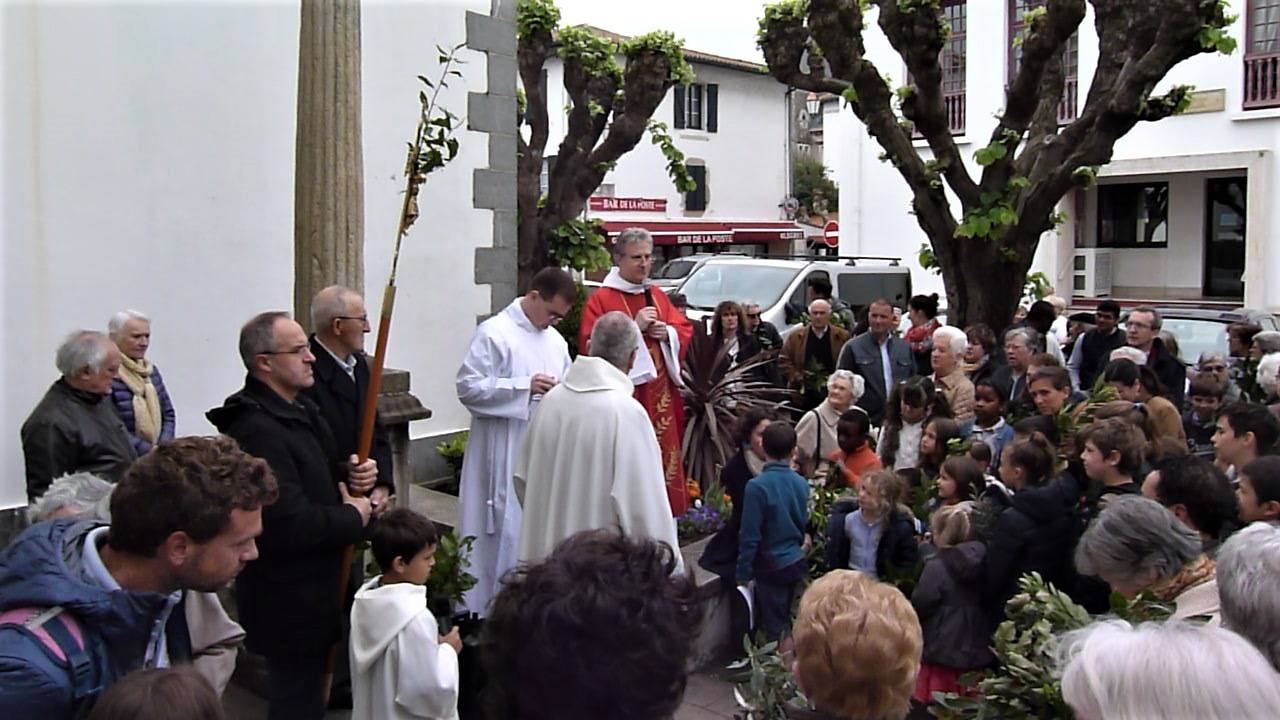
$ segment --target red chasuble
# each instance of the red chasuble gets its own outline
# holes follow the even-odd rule
[[[683,404],[678,383],[664,357],[663,343],[645,336],[645,347],[637,353],[636,367],[642,366],[639,353],[648,352],[656,377],[635,387],[634,397],[646,408],[654,428],[662,455],[667,492],[673,516],[679,516],[686,511],[688,495],[681,454],[683,431]],[[620,311],[633,318],[647,305],[644,292],[627,292],[611,287],[600,287],[586,302],[581,315],[579,351],[585,353],[590,332],[598,318],[607,312]],[[693,331],[690,321],[672,306],[665,293],[658,287],[650,286],[650,293],[659,319],[674,330],[679,342],[679,356],[683,357]]]

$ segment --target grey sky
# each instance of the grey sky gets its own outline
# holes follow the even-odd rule
[[[626,35],[633,35],[660,29],[670,30],[685,40],[685,48],[758,62],[764,59],[755,45],[757,22],[765,3],[761,0],[556,0],[562,12],[562,22],[569,24],[589,24]]]

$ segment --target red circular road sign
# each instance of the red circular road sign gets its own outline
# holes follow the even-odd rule
[[[824,240],[827,245],[832,248],[838,248],[839,244],[839,226],[837,221],[828,221],[824,227]]]

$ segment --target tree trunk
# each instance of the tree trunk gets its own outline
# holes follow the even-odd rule
[[[303,0],[301,7],[295,185],[295,263],[294,312],[296,320],[310,331],[309,306],[316,292],[329,285],[341,284],[363,293],[363,164],[361,143],[360,0]]]

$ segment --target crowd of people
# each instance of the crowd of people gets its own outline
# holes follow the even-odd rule
[[[1245,325],[1232,326],[1230,350],[1183,362],[1156,309],[1102,302],[1094,313],[1069,314],[1057,298],[1034,303],[1004,331],[942,324],[936,295],[850,307],[814,283],[803,324],[785,335],[761,319],[759,305],[725,299],[708,322],[695,322],[651,282],[652,237],[632,228],[615,242],[611,272],[583,308],[576,358],[554,324],[572,312],[578,289],[570,274],[551,267],[536,274],[525,294],[478,327],[456,376],[457,398],[473,417],[460,479],[458,537],[474,537],[467,570],[477,579],[458,607],[481,625],[472,647],[429,608],[425,587],[442,540],[434,522],[395,501],[388,438],[378,422],[368,459],[357,454],[361,407],[370,376],[362,345],[369,322],[360,294],[335,285],[315,296],[309,334],[285,312],[259,313],[239,333],[245,385],[206,415],[221,437],[177,437],[172,400],[148,354],[150,322],[129,310],[110,320],[107,334],[77,331],[55,353],[60,376],[21,428],[33,524],[0,554],[0,710],[6,717],[215,718],[241,644],[266,659],[269,718],[318,718],[347,684],[355,718],[455,718],[463,700],[462,666],[479,657],[483,703],[464,712],[491,718],[667,718],[680,706],[704,606],[677,539],[676,522],[710,486],[684,472],[687,348],[705,334],[780,400],[733,409],[737,437],[717,480],[733,509],[696,561],[715,574],[747,626],[778,646],[810,706],[795,718],[900,718],[923,711],[939,692],[974,693],[974,678],[994,671],[993,635],[1024,575],[1035,572],[1092,614],[1111,611],[1113,593],[1168,603],[1170,619],[1143,623],[1103,619],[1058,640],[1056,667],[1064,699],[1080,717],[1270,717],[1280,695],[1280,418],[1274,398],[1280,339]],[[343,550],[364,541],[380,572],[366,579]],[[217,594],[235,579],[233,613]]]

